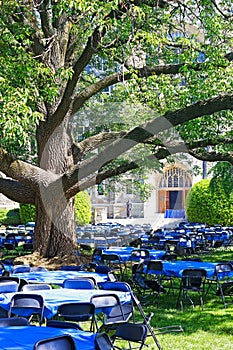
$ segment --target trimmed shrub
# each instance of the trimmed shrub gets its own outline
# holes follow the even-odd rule
[[[84,225],[90,223],[92,218],[92,213],[91,202],[90,197],[87,191],[81,191],[83,192],[79,192],[75,197],[74,205],[75,209],[75,219],[77,224],[80,225]]]
[[[20,224],[20,222],[19,209],[0,209],[0,223],[4,225],[16,225]]]
[[[20,204],[19,215],[20,213],[20,220],[22,224],[26,224],[28,222],[34,222],[35,220],[35,215],[36,213],[35,206],[31,204]]]
[[[209,225],[213,225],[218,224],[228,226],[232,225],[233,219],[233,200],[227,197],[222,187],[220,182],[216,184],[214,190],[210,185],[210,179],[204,179],[193,185],[187,195],[185,204],[186,208],[186,213],[187,217],[190,222],[204,222]]]

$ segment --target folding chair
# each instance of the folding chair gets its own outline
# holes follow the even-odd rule
[[[30,272],[44,272],[48,271],[48,269],[42,266],[34,266],[30,268]]]
[[[1,293],[17,292],[18,290],[18,284],[17,282],[12,280],[13,281],[9,280],[10,281],[5,280],[7,281],[0,281],[0,293]]]
[[[75,303],[65,303],[59,306],[58,309],[57,316],[67,321],[71,321],[76,322],[79,324],[81,322],[90,322],[90,331],[94,331],[96,323],[95,320],[95,307],[93,303],[91,302],[79,302]]]
[[[183,303],[182,301],[183,297],[187,298],[190,302],[192,306],[193,307],[194,307],[194,303],[190,295],[190,293],[195,293],[199,294],[200,304],[203,311],[203,304],[204,306],[203,300],[206,276],[206,271],[203,269],[185,269],[182,274],[182,277],[180,283],[180,288],[178,297],[177,302],[177,307],[180,302],[181,308],[183,311]]]
[[[23,286],[28,284],[28,283],[25,279],[14,276],[0,276],[0,282],[11,281],[13,281],[17,282],[18,286],[18,290],[16,291],[21,291]]]
[[[216,265],[215,269],[215,273],[213,277],[211,278],[207,278],[206,281],[207,289],[206,287],[205,297],[212,289],[214,292],[214,294],[221,296],[224,307],[225,309],[227,305],[226,298],[227,296],[231,297],[231,299],[230,303],[232,303],[233,293],[233,281],[228,279],[232,276],[233,272],[233,268],[231,263],[220,263]]]
[[[98,350],[114,350],[116,349],[107,333],[98,333],[95,338],[95,349]]]
[[[18,245],[18,244],[15,238],[15,235],[13,234],[7,234],[4,243],[4,248],[7,252],[8,254],[16,252],[19,256]]]
[[[22,273],[29,272],[30,272],[30,268],[31,269],[29,265],[15,265],[12,270],[12,274]]]
[[[112,281],[107,281],[102,285],[102,289],[107,290],[116,291],[129,292],[131,293],[132,291],[130,285],[127,283],[122,281],[110,282]],[[133,301],[129,302],[131,303],[126,303],[121,305],[122,310],[124,315],[125,320],[129,321],[128,320],[134,315],[134,310]]]
[[[40,340],[36,342],[32,350],[75,350],[77,349],[74,341],[72,337],[68,335],[61,335],[63,336],[59,336],[45,339]]]
[[[119,279],[123,279],[124,273],[126,270],[126,263],[116,254],[104,254],[104,252],[101,256],[101,263],[111,268],[111,270],[114,274],[118,274],[119,275]]]
[[[144,304],[153,303],[155,299],[156,301],[159,293],[165,293],[165,291],[164,287],[159,284],[158,281],[146,275],[146,271],[144,271],[145,267],[143,263],[141,263],[137,265],[133,265],[132,270],[132,283],[137,292],[140,296],[141,302],[146,303]]]
[[[63,288],[76,289],[95,289],[96,281],[90,278],[83,278],[79,277],[81,278],[69,278],[64,280],[62,286]]]
[[[25,242],[22,246],[22,252],[27,253],[31,253],[33,250],[33,243],[31,242]]]
[[[156,336],[156,334],[162,334],[174,332],[183,332],[183,330],[181,326],[179,325],[175,325],[167,326],[159,328],[153,329],[150,323],[153,313],[151,313],[148,315],[146,315],[139,300],[138,299],[132,291],[131,294],[132,299],[134,303],[137,307],[143,319],[143,323],[141,324],[146,325],[147,329],[148,327],[149,336],[151,336],[153,338],[154,342],[159,350],[161,350],[162,349],[158,340]]]
[[[44,300],[42,296],[38,294],[34,294],[18,293],[13,296],[10,303],[10,307],[8,315],[8,317],[12,317],[12,315],[13,315],[28,317],[30,321],[34,315],[39,315],[39,324],[41,325],[43,321],[44,307]]]
[[[133,263],[139,263],[144,261],[145,260],[150,258],[150,255],[149,250],[145,249],[135,249],[131,251],[130,257],[131,265],[133,265]]]
[[[29,326],[30,324],[29,320],[23,317],[19,317],[7,318],[3,317],[5,318],[0,318],[0,327],[18,326]]]
[[[149,260],[147,263],[146,274],[145,272],[146,284],[147,284],[153,288],[154,284],[154,280],[158,282],[158,288],[157,292],[158,296],[158,304],[160,299],[160,295],[166,293],[165,284],[162,283],[166,283],[166,287],[168,288],[168,293],[172,290],[174,295],[173,282],[173,278],[171,277],[165,276],[163,272],[163,262],[159,260]]]
[[[52,288],[49,284],[43,283],[38,283],[36,284],[27,284],[22,287],[22,291],[25,292],[33,291],[46,290],[51,290]]]
[[[111,294],[101,294],[93,295],[91,298],[91,303],[95,304],[95,309],[97,309],[101,310],[101,312],[98,316],[102,315],[102,316],[101,320],[99,317],[95,316],[95,322],[96,330],[98,331],[101,329],[98,325],[98,320],[100,320],[102,329],[110,330],[113,326],[115,329],[115,325],[119,323],[126,322],[127,318],[124,314],[122,306],[119,298],[114,292]]]
[[[148,331],[148,329],[146,325],[141,323],[142,324],[132,323],[125,323],[117,326],[116,332],[113,338],[113,342],[114,344],[116,340],[124,340],[128,342],[129,346],[129,350],[132,349],[132,343],[136,343],[139,345],[138,348],[140,350],[145,346],[147,346],[145,343],[147,337]],[[134,349],[136,349],[135,346]]]
[[[67,329],[72,329],[83,330],[83,329],[78,323],[65,321],[59,320],[47,320],[46,325],[48,327],[58,328]]]

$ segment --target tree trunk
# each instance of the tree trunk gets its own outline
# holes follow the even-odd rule
[[[44,145],[43,140],[43,135],[38,128],[37,136],[40,167],[47,171],[46,175],[39,181],[40,185],[36,200],[36,223],[34,235],[34,250],[39,253],[42,257],[48,258],[68,256],[74,257],[74,253],[77,246],[77,239],[75,230],[74,207],[74,203],[73,199],[67,201],[63,188],[62,182],[59,176],[64,173],[69,167],[73,165],[73,159],[71,151],[72,141],[68,131],[67,122],[64,122],[51,136]]]
[[[36,206],[36,223],[34,235],[35,238],[34,243],[34,250],[39,253],[40,256],[48,258],[70,256],[71,260],[74,256],[74,252],[77,247],[77,239],[75,231],[75,225],[73,205],[73,201],[70,201],[65,207],[58,201],[49,212],[39,200]]]

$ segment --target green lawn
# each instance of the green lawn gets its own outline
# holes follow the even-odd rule
[[[194,310],[187,301],[184,305],[184,312],[176,308],[177,290],[174,295],[162,295],[160,300],[159,307],[156,306],[156,301],[154,298],[149,305],[143,306],[145,313],[153,312],[154,314],[150,324],[155,328],[171,325],[181,325],[184,331],[183,333],[170,333],[157,336],[162,349],[167,350],[173,349],[188,350],[228,350],[233,349],[233,305],[228,305],[225,310],[221,298],[215,295],[208,295],[205,301],[203,312],[201,309],[198,298],[193,298],[196,301]],[[202,257],[204,261],[210,261],[215,262],[233,260],[233,250],[225,250],[227,251],[220,250]],[[149,349],[158,349],[150,336],[147,341],[149,345]],[[141,319],[140,314],[136,311],[138,321]],[[121,342],[122,350],[124,348]]]

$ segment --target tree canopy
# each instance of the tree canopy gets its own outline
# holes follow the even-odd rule
[[[158,167],[158,162],[174,154],[188,153],[201,160],[232,162],[232,111],[233,107],[232,28],[232,1],[200,0],[175,1],[153,0],[97,0],[11,0],[0,2],[0,99],[0,170],[6,177],[0,178],[0,191],[9,198],[21,203],[27,203],[36,205],[35,249],[41,254],[49,257],[68,253],[74,247],[76,239],[74,227],[73,198],[77,193],[105,180],[147,166]]]

